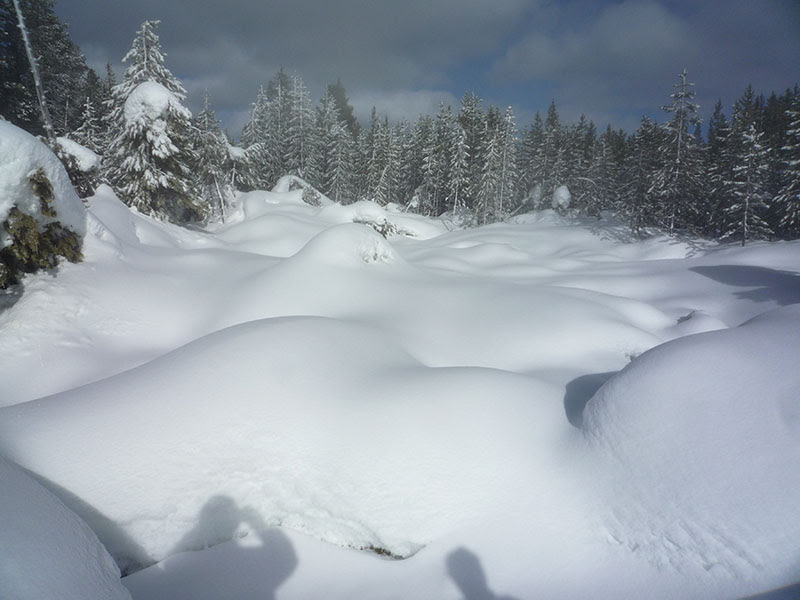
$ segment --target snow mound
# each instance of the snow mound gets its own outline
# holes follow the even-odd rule
[[[62,150],[74,158],[79,170],[85,173],[94,170],[100,170],[101,157],[93,151],[66,137],[58,137],[57,141]]]
[[[369,225],[387,237],[412,237],[418,239],[428,239],[439,236],[447,231],[443,223],[426,218],[418,215],[402,212],[381,206],[375,202],[363,200],[348,205],[334,204],[320,209],[320,217],[332,223],[340,223],[355,222]]]
[[[4,120],[0,119],[0,224],[7,219],[10,211],[15,206],[24,213],[34,217],[40,226],[58,220],[66,227],[82,236],[85,231],[86,211],[76,193],[62,164],[51,150],[43,143],[28,133]],[[41,168],[54,188],[52,206],[58,214],[57,218],[45,216],[42,212],[39,199],[34,192],[28,178]],[[0,230],[0,247],[10,244],[10,240],[5,230]]]
[[[126,122],[157,121],[162,118],[168,112],[177,112],[187,118],[191,118],[191,112],[181,103],[180,99],[162,85],[152,80],[148,80],[141,83],[133,90],[126,100],[124,107],[124,115]]]
[[[87,521],[119,563],[133,569],[181,551],[196,549],[279,524],[343,546],[384,548],[397,555],[408,556],[433,539],[508,502],[534,502],[527,494],[511,492],[553,454],[552,442],[567,426],[559,403],[544,404],[530,400],[553,392],[549,386],[514,374],[476,369],[426,369],[373,328],[339,320],[295,317],[252,322],[216,332],[141,367],[82,388],[0,410],[0,450],[64,491],[61,499]]]
[[[41,600],[55,598],[67,600],[103,599],[130,599],[130,595],[120,582],[119,570],[90,528],[48,491],[17,467],[0,457],[0,513],[3,523],[0,539],[0,593],[5,598],[17,600]]]
[[[613,496],[626,499],[623,506],[613,498],[607,499],[613,511],[608,524],[611,539],[647,556],[652,562],[684,568],[696,566],[737,576],[756,568],[767,573],[799,576],[797,542],[800,537],[800,520],[786,518],[796,512],[800,488],[800,386],[796,357],[800,354],[800,304],[772,310],[736,328],[688,336],[651,349],[610,380],[592,397],[584,412],[584,429],[596,453],[612,457]]]
[[[566,211],[570,206],[572,197],[567,185],[563,185],[556,188],[553,193],[552,202],[552,208],[557,211],[562,212]]]
[[[303,249],[290,259],[289,265],[293,267],[299,262],[312,265],[326,265],[344,267],[362,267],[369,264],[398,262],[404,263],[387,241],[371,227],[360,224],[345,224],[329,228],[315,236]]]

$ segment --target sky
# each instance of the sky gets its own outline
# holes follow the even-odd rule
[[[661,121],[679,71],[688,69],[705,122],[719,98],[727,112],[749,83],[759,92],[782,91],[800,81],[800,0],[628,0],[620,1],[472,0],[225,0],[56,0],[55,9],[92,66],[102,72],[109,61],[121,75],[122,61],[142,20],[161,19],[159,32],[168,67],[187,87],[189,108],[198,110],[205,90],[231,135],[238,136],[261,84],[265,84],[279,69],[302,76],[316,103],[328,83],[341,79],[359,119],[366,123],[373,105],[392,120],[417,118],[420,113],[434,114],[442,101],[457,110],[464,92],[473,91],[488,104],[513,107],[519,127],[529,124],[538,110],[544,115],[554,100],[563,122],[573,122],[583,113],[602,130],[607,124],[633,132],[644,113]]]

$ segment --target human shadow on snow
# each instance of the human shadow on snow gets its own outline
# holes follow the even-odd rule
[[[141,575],[148,575],[161,591],[169,591],[173,599],[185,598],[195,600],[206,598],[251,598],[261,600],[274,600],[277,589],[291,576],[298,564],[297,556],[289,539],[279,528],[267,526],[257,511],[249,507],[241,507],[229,496],[217,495],[209,499],[201,509],[194,527],[182,537],[169,553],[169,558]],[[239,576],[219,578],[217,569],[202,569],[209,562],[224,561],[228,569],[236,572]],[[247,524],[255,539],[250,543],[223,544],[240,537],[240,524]],[[207,550],[210,554],[193,564],[193,551]],[[140,584],[133,581],[129,587],[134,592]]]
[[[772,301],[782,306],[800,303],[800,273],[763,267],[746,265],[693,266],[690,270],[721,283],[734,286],[753,288],[734,293],[736,297],[759,302]]]
[[[510,596],[499,596],[494,594],[488,586],[487,579],[478,556],[463,547],[455,550],[448,555],[446,561],[448,573],[459,588],[465,600],[518,600]]]
[[[589,374],[578,377],[567,383],[563,402],[567,419],[572,426],[579,428],[583,425],[583,412],[585,407],[588,402],[602,385],[619,371],[609,372]]]

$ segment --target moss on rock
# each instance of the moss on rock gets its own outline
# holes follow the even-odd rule
[[[78,234],[63,226],[57,219],[40,227],[35,218],[23,212],[16,207],[12,207],[2,227],[11,239],[11,243],[0,250],[0,290],[18,283],[24,274],[56,267],[60,256],[71,262],[80,262],[82,258],[82,240]],[[53,204],[54,197],[53,186],[41,168],[28,178],[33,192],[38,199],[42,215],[54,219],[58,216]]]

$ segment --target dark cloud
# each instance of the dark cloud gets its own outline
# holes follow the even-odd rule
[[[586,4],[565,6],[553,18],[560,26],[530,24],[530,29],[493,64],[494,81],[547,87],[570,119],[583,112],[603,124],[605,118],[630,128],[644,112],[660,117],[659,106],[666,103],[679,71],[685,67],[696,86],[697,97],[707,116],[718,97],[728,108],[750,83],[759,91],[781,91],[797,82],[800,77],[800,5],[794,1],[660,2],[653,0],[627,0],[586,12]]]
[[[709,107],[719,96],[729,105],[748,83],[763,91],[791,86],[800,76],[800,8],[795,0],[727,1],[684,1],[628,0],[621,2],[518,0],[406,0],[402,2],[370,0],[229,0],[140,0],[135,2],[108,0],[59,0],[55,6],[93,66],[100,67],[107,61],[117,63],[126,52],[139,25],[144,19],[162,19],[160,33],[168,65],[190,91],[190,105],[197,108],[205,88],[233,132],[241,126],[257,91],[279,68],[302,75],[316,100],[326,84],[341,78],[362,120],[374,104],[394,118],[414,118],[417,111],[435,112],[441,100],[455,104],[465,90],[474,90],[489,101],[520,109],[520,124],[555,98],[566,121],[584,112],[603,127],[609,119],[616,126],[634,127],[643,111],[657,115],[679,70],[686,66],[697,85],[699,99]]]

